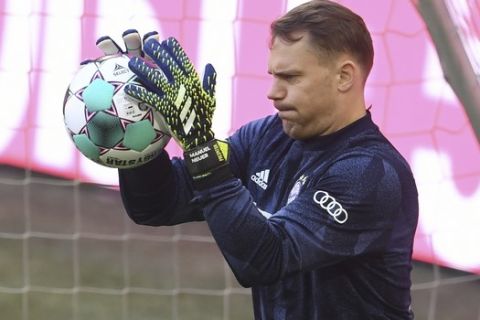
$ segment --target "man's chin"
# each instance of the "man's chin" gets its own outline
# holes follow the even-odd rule
[[[283,132],[291,138],[297,140],[301,140],[301,136],[298,131],[299,131],[297,127],[291,123],[285,120],[282,120]]]
[[[309,135],[309,133],[305,128],[287,121],[282,120],[282,125],[284,133],[294,140],[306,141],[314,137],[313,135]]]

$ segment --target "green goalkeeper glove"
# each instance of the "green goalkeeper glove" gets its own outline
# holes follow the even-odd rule
[[[175,38],[169,38],[161,43],[155,40],[148,40],[144,46],[144,51],[155,63],[159,68],[154,68],[138,58],[132,58],[129,64],[130,69],[136,74],[140,80],[149,90],[141,87],[132,85],[125,88],[126,93],[152,106],[163,115],[177,141],[184,150],[190,150],[213,139],[214,135],[211,129],[212,119],[216,104],[215,95],[216,73],[211,63],[206,65],[202,84],[195,69],[183,49]]]
[[[173,135],[184,151],[185,162],[197,188],[202,189],[222,181],[232,176],[228,165],[229,151],[228,143],[214,139],[214,134],[211,129],[213,116],[216,104],[215,96],[216,74],[215,70],[211,64],[206,65],[202,83],[193,65],[181,46],[175,38],[169,38],[161,43],[153,39],[147,41],[144,45],[144,51],[159,68],[151,66],[138,57],[134,57],[130,60],[129,67],[134,72],[145,87],[132,84],[125,87],[125,92],[131,96],[150,105],[163,115]]]

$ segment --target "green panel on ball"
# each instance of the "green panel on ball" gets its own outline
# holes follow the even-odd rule
[[[88,110],[92,112],[100,111],[109,109],[111,105],[114,92],[114,86],[104,80],[100,79],[96,79],[87,86],[82,95],[85,104]]]
[[[73,138],[74,143],[79,151],[84,155],[89,158],[93,160],[98,160],[99,158],[100,153],[100,149],[91,141],[89,139],[85,134],[77,134],[79,135],[74,135]]]
[[[126,128],[123,143],[124,146],[131,149],[139,152],[143,150],[148,146],[149,146],[155,137],[156,136],[155,131],[151,124],[149,120],[142,120],[135,123],[129,124]]]
[[[112,148],[120,142],[123,138],[124,132],[119,118],[113,115],[103,112],[97,112],[89,121],[87,124],[87,128],[89,137],[94,144],[101,147],[108,148]]]

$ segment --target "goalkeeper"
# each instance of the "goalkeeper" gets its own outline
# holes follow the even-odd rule
[[[128,215],[138,224],[160,226],[205,220],[223,255],[241,285],[252,288],[255,319],[328,320],[413,319],[410,291],[410,277],[413,240],[418,218],[417,190],[409,165],[378,129],[365,105],[364,94],[365,83],[373,63],[373,49],[371,37],[362,19],[348,9],[334,2],[315,0],[296,7],[272,23],[268,71],[273,78],[268,97],[279,112],[243,126],[226,141],[217,140],[211,128],[215,105],[216,72],[211,65],[206,65],[202,81],[180,45],[173,37],[161,42],[151,38],[142,45],[148,64],[139,56],[131,58],[130,65],[145,87],[130,85],[125,89],[128,94],[147,103],[163,114],[175,139],[184,150],[184,159],[170,158],[165,151],[156,159],[138,168],[119,170],[120,191]],[[106,36],[97,43],[107,53],[115,53],[118,47]],[[132,47],[139,52],[140,40],[137,32],[127,35],[138,44]]]

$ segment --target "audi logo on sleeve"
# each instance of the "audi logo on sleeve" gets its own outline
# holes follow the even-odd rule
[[[333,217],[336,222],[341,224],[345,223],[348,219],[348,215],[347,211],[343,208],[341,204],[337,202],[335,198],[331,196],[328,192],[320,190],[314,193],[313,198],[314,202],[318,204],[322,208],[327,211],[328,214]]]

